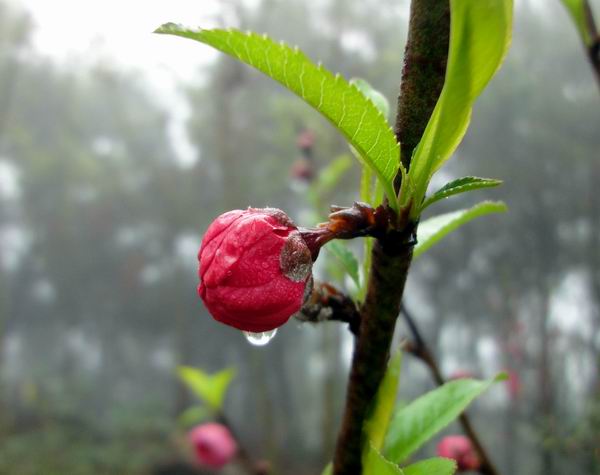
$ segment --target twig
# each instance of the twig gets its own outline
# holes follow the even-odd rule
[[[368,204],[360,202],[355,202],[352,207],[331,206],[327,222],[319,224],[317,228],[298,228],[305,243],[311,251],[313,260],[316,260],[322,246],[334,239],[352,239],[365,236],[382,237],[390,227],[395,224],[396,214],[388,208],[382,205],[374,209]]]
[[[587,46],[588,58],[594,70],[599,87],[600,85],[600,35],[598,31],[591,7],[588,0],[584,0],[584,8],[586,20],[586,24],[591,40],[591,44]]]
[[[414,341],[412,345],[406,345],[405,350],[424,362],[430,370],[433,378],[437,385],[442,386],[446,381],[442,375],[433,353],[431,352],[424,339],[415,320],[403,303],[401,307],[401,312],[408,327]],[[483,445],[470,420],[469,416],[464,412],[459,416],[459,420],[464,432],[468,436],[479,455],[481,463],[479,472],[484,475],[500,475]]]
[[[350,331],[356,336],[358,333],[360,325],[360,314],[353,300],[349,297],[330,284],[323,282],[315,282],[313,290],[308,301],[303,306],[301,310],[295,317],[298,320],[311,323],[318,323],[324,321],[337,321],[348,323]]]
[[[371,267],[365,300],[360,310],[361,317],[359,333],[356,339],[342,423],[336,446],[333,465],[333,475],[358,475],[362,473],[363,425],[371,403],[376,394],[386,369],[393,335],[407,276],[411,261],[417,223],[408,221],[399,216],[395,224],[382,235],[377,237],[373,245]],[[396,124],[396,130],[401,146],[401,157],[405,167],[409,168],[412,151],[420,139],[443,87],[448,50],[449,34],[449,0],[412,0],[409,29]],[[401,183],[395,183],[397,189]]]
[[[237,441],[238,447],[236,457],[238,462],[249,475],[269,475],[271,472],[270,466],[267,461],[259,460],[254,460],[249,454],[249,453],[243,445],[239,436],[234,429],[231,423],[227,417],[223,412],[219,412],[216,420],[228,428],[233,437]]]

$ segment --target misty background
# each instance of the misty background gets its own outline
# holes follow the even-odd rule
[[[203,233],[213,218],[231,208],[275,206],[285,210],[299,223],[312,226],[331,204],[348,205],[358,198],[359,166],[355,161],[333,190],[316,204],[292,173],[300,155],[296,142],[302,130],[315,131],[314,162],[317,171],[348,151],[345,141],[316,111],[260,73],[194,42],[149,34],[159,24],[172,20],[200,26],[231,26],[258,31],[302,48],[309,56],[348,78],[363,77],[395,104],[408,22],[406,0],[296,0],[129,2],[55,2],[0,0],[0,473],[25,475],[152,474],[161,466],[186,458],[184,430],[178,418],[194,398],[177,380],[174,368],[185,363],[212,372],[234,366],[238,371],[224,408],[248,450],[257,457],[270,459],[277,474],[318,474],[331,457],[344,398],[352,341],[346,327],[331,323],[316,327],[291,320],[266,347],[252,347],[238,331],[212,321],[197,295],[197,252]],[[413,264],[405,299],[447,376],[463,370],[484,378],[508,370],[510,382],[497,384],[469,409],[476,427],[503,475],[592,475],[600,471],[600,119],[600,93],[574,27],[559,0],[516,1],[514,43],[504,66],[475,106],[471,128],[457,154],[434,180],[432,189],[464,174],[504,179],[503,187],[451,198],[433,209],[435,214],[472,205],[483,198],[506,200],[510,213],[483,218],[460,229]],[[405,355],[399,399],[410,400],[435,386],[421,362]],[[336,278],[323,263],[318,270],[320,278]],[[400,323],[396,341],[409,336]],[[352,284],[343,278],[335,283],[343,288]],[[434,443],[422,452],[431,456]]]

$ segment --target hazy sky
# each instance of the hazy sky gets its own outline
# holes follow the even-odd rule
[[[34,45],[38,51],[49,54],[60,60],[78,59],[93,62],[99,59],[109,59],[125,65],[143,69],[149,72],[160,71],[183,78],[190,78],[198,66],[215,55],[210,48],[175,38],[153,35],[152,31],[163,22],[172,21],[194,26],[215,27],[216,16],[221,0],[80,0],[10,0],[11,3],[23,6],[32,14],[35,27]]]
[[[235,2],[256,3],[258,0],[7,0],[11,4],[24,8],[31,13],[35,29],[33,43],[37,51],[50,56],[60,62],[86,63],[91,64],[102,62],[138,71],[141,77],[156,88],[158,99],[169,106],[173,113],[171,132],[174,145],[182,161],[189,162],[194,154],[185,136],[184,129],[187,107],[177,88],[181,83],[199,79],[198,70],[218,54],[207,46],[179,38],[152,34],[153,30],[163,23],[171,21],[193,26],[211,27],[224,25],[235,26],[235,20],[226,15],[228,5]],[[519,0],[516,5],[527,3],[539,6],[550,0]]]
[[[210,48],[192,41],[151,33],[154,29],[163,23],[171,21],[192,26],[213,27],[218,25],[218,13],[222,11],[226,0],[9,0],[9,3],[25,8],[31,14],[35,29],[32,43],[36,51],[63,63],[94,64],[101,62],[138,71],[141,76],[157,90],[157,98],[168,106],[172,113],[172,119],[169,130],[176,152],[183,163],[190,163],[196,155],[185,135],[185,122],[187,115],[187,104],[183,99],[178,88],[183,82],[197,78],[200,67],[215,58],[217,53]]]

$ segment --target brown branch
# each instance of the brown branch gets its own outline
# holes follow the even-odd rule
[[[222,411],[217,414],[217,421],[227,427],[234,438],[237,442],[238,447],[236,455],[237,462],[250,475],[269,475],[271,472],[270,464],[264,460],[255,460],[250,456],[248,451],[244,446],[239,436],[234,429],[230,421]]]
[[[374,243],[371,272],[366,298],[361,310],[361,324],[355,347],[347,393],[346,405],[335,453],[334,475],[354,475],[362,473],[361,457],[363,444],[362,429],[370,403],[375,396],[386,369],[390,348],[405,282],[412,257],[412,230],[403,234],[395,233]]]
[[[384,235],[391,225],[395,224],[396,214],[387,207],[382,205],[376,208],[371,207],[368,203],[355,202],[352,207],[331,206],[327,222],[321,223],[315,228],[298,228],[303,240],[311,251],[313,261],[317,259],[320,250],[325,244],[334,239],[341,239],[345,240],[368,236],[377,238]]]
[[[414,318],[404,305],[401,305],[401,312],[412,336],[413,340],[413,344],[406,344],[405,350],[425,363],[429,369],[435,382],[439,386],[443,385],[446,381],[441,372],[433,354],[427,345]],[[492,461],[473,426],[467,413],[463,412],[459,417],[459,421],[465,433],[470,440],[478,454],[481,462],[479,472],[484,475],[500,475]]]
[[[584,45],[587,51],[587,55],[595,74],[598,85],[600,88],[600,35],[598,31],[592,10],[590,6],[589,1],[585,0],[584,3],[584,8],[586,24],[591,40],[591,45]]]
[[[409,31],[404,60],[404,66],[395,127],[397,139],[401,145],[401,156],[403,165],[409,170],[412,153],[418,144],[425,129],[443,87],[445,76],[449,43],[450,21],[449,0],[412,0],[411,7]]]
[[[361,309],[360,329],[356,339],[342,423],[336,446],[333,467],[333,475],[358,475],[362,473],[363,426],[369,406],[376,394],[386,369],[393,335],[406,280],[412,257],[416,224],[401,219],[382,236],[377,238],[373,246],[371,267],[366,297]],[[411,12],[396,124],[397,137],[401,142],[402,161],[408,170],[412,151],[420,139],[443,87],[448,50],[449,34],[449,0],[412,0]]]
[[[588,57],[592,66],[594,70],[595,74],[599,86],[600,88],[600,37],[599,35],[588,49]]]

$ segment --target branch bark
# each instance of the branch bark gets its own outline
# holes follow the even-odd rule
[[[588,58],[595,74],[598,86],[600,87],[600,37],[594,17],[593,12],[588,1],[586,0],[584,4],[586,19],[586,25],[592,41],[591,45],[586,46]]]
[[[407,347],[409,352],[426,364],[429,369],[436,384],[439,386],[443,385],[446,381],[441,372],[434,356],[423,337],[415,320],[403,304],[401,310],[406,323],[412,336],[414,344]],[[465,411],[460,415],[459,420],[464,432],[471,441],[480,458],[481,464],[479,471],[482,475],[500,475],[488,454],[470,420],[470,419]]]
[[[408,272],[410,266],[417,223],[407,222],[399,229],[392,228],[376,240],[373,247],[371,268],[366,298],[360,310],[361,314],[359,331],[356,341],[348,385],[345,409],[335,451],[333,469],[334,475],[357,475],[362,473],[363,425],[371,402],[375,396],[386,369],[393,335]],[[412,151],[420,139],[443,87],[448,50],[450,17],[448,0],[412,0],[409,27],[396,121],[396,133],[401,144],[402,162],[409,169]]]
[[[318,323],[324,321],[336,321],[347,323],[351,332],[356,336],[358,333],[360,325],[360,314],[353,299],[344,294],[333,286],[325,282],[315,281],[314,286],[309,299],[303,306],[295,318],[300,321],[312,323]]]
[[[261,460],[254,460],[250,455],[248,451],[242,443],[241,439],[234,429],[234,428],[230,421],[223,412],[219,412],[217,418],[218,422],[222,424],[228,428],[233,437],[237,442],[238,447],[236,456],[236,460],[243,469],[250,475],[269,475],[271,472],[271,468],[268,462]]]

